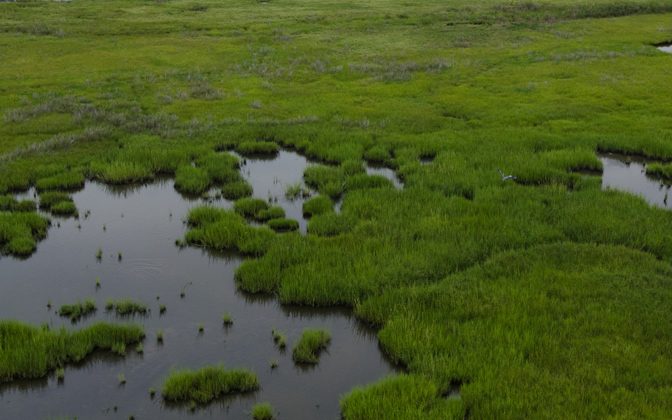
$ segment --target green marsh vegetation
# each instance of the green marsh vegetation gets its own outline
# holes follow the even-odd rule
[[[192,209],[189,213],[187,221],[192,229],[188,231],[184,240],[191,245],[201,246],[220,251],[238,251],[244,254],[257,255],[263,254],[274,238],[273,231],[265,227],[253,227],[248,225],[244,217],[233,211],[204,206]]]
[[[658,178],[664,181],[668,182],[672,181],[672,164],[653,163],[646,166],[646,174],[652,177]]]
[[[274,412],[272,407],[270,403],[265,402],[263,403],[258,403],[253,406],[251,412],[253,420],[274,420]]]
[[[288,232],[295,231],[299,229],[299,222],[293,219],[281,218],[274,218],[276,219],[268,220],[267,224],[269,228],[276,232]]]
[[[324,196],[343,200],[340,214],[329,212],[311,217],[307,235],[275,235],[271,229],[251,227],[234,211],[219,210],[193,223],[186,239],[190,244],[252,255],[235,274],[239,286],[247,291],[275,293],[283,303],[351,306],[361,318],[381,326],[380,339],[387,354],[407,366],[409,373],[357,390],[342,400],[344,418],[449,418],[507,416],[548,417],[662,417],[671,410],[663,392],[672,385],[669,366],[672,354],[659,340],[668,339],[665,277],[672,259],[671,214],[648,206],[638,198],[615,191],[602,191],[599,177],[579,175],[578,170],[601,171],[596,150],[638,154],[663,162],[672,158],[670,57],[651,45],[672,39],[669,2],[654,0],[555,0],[523,3],[488,0],[464,2],[373,0],[357,7],[329,2],[204,2],[208,13],[184,13],[193,4],[186,0],[152,3],[114,0],[110,2],[20,2],[1,5],[2,40],[7,46],[0,69],[0,114],[0,194],[5,195],[42,184],[39,194],[41,209],[50,188],[74,188],[82,177],[108,183],[144,182],[182,170],[184,189],[217,186],[230,201],[252,195],[251,186],[233,173],[233,162],[209,162],[224,149],[254,154],[262,148],[288,147],[322,163],[305,169],[304,182]],[[4,254],[29,255],[46,233],[48,221],[35,213],[9,208],[0,211],[0,246]],[[394,190],[387,179],[364,174],[363,160],[391,167],[404,182],[403,191]],[[459,402],[442,398],[454,383],[462,383]],[[503,182],[497,168],[516,176],[516,182]],[[299,35],[277,37],[277,30]],[[650,166],[661,177],[666,170]]]
[[[304,217],[311,217],[327,213],[333,211],[333,205],[332,200],[328,197],[319,195],[314,197],[313,197],[303,203],[303,211]]]
[[[73,323],[80,320],[82,318],[92,314],[98,309],[93,299],[88,299],[83,301],[80,301],[74,304],[70,304],[62,305],[59,310],[59,315],[63,317],[68,317]]]
[[[292,352],[292,358],[296,363],[311,364],[317,364],[319,361],[319,356],[321,352],[327,348],[331,340],[331,336],[327,330],[307,329],[303,331],[299,340],[295,345]]]
[[[121,299],[119,300],[107,300],[105,307],[106,311],[111,312],[115,312],[119,316],[146,315],[149,311],[148,306],[143,303],[134,301],[130,299]]]
[[[217,399],[228,395],[249,392],[258,389],[259,382],[255,374],[245,369],[237,369],[229,370],[221,366],[209,366],[198,370],[184,370],[172,372],[164,382],[161,393],[164,399],[171,402],[186,403],[207,404]]]
[[[133,325],[98,323],[83,329],[70,332],[63,328],[56,330],[52,330],[46,327],[34,327],[15,321],[0,321],[0,382],[6,382],[18,379],[42,378],[55,369],[61,368],[67,364],[81,361],[96,350],[111,351],[116,352],[120,348],[128,344],[138,343],[145,337],[141,327]]]

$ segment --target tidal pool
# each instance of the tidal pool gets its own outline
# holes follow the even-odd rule
[[[613,154],[605,154],[598,156],[603,163],[602,186],[603,189],[612,188],[628,192],[642,197],[650,204],[667,209],[672,209],[672,198],[667,199],[671,193],[669,185],[666,185],[657,180],[646,175],[646,161],[635,157],[629,157]]]
[[[41,380],[14,382],[0,386],[0,418],[129,418],[211,418],[250,419],[249,411],[255,402],[269,401],[284,419],[340,419],[339,397],[358,385],[368,384],[396,371],[379,349],[375,333],[353,317],[349,310],[330,309],[318,310],[282,306],[274,298],[245,295],[236,289],[233,276],[242,259],[235,255],[216,255],[200,249],[175,247],[175,240],[183,237],[186,228],[183,221],[189,209],[205,201],[186,199],[175,191],[172,180],[163,180],[152,184],[120,189],[91,182],[72,196],[80,212],[80,219],[53,219],[53,225],[33,256],[25,260],[0,257],[0,319],[15,319],[37,325],[47,323],[53,327],[81,328],[96,321],[137,322],[145,327],[144,355],[136,354],[131,348],[125,358],[100,354],[92,356],[79,366],[66,366],[64,383],[58,384],[54,375]],[[259,376],[260,391],[223,400],[191,412],[186,406],[166,406],[160,396],[160,388],[171,369],[194,368],[220,363],[229,368],[249,368]],[[248,159],[242,170],[258,197],[276,196],[289,217],[300,221],[305,232],[300,203],[283,199],[285,184],[300,182],[307,160],[290,152],[281,152],[275,161]],[[332,333],[332,342],[317,366],[310,368],[295,365],[291,359],[291,348],[306,327],[326,328]],[[123,319],[104,312],[105,301],[118,298],[130,298],[149,305],[152,311],[147,316]],[[61,305],[92,297],[98,305],[97,313],[73,326],[68,319],[59,317],[56,311]],[[273,328],[283,331],[288,336],[288,349],[283,353],[275,347],[271,335]],[[209,198],[211,205],[228,208],[233,204],[223,199]],[[223,313],[231,314],[234,324],[226,329],[222,324]],[[163,329],[164,344],[157,344],[156,332]],[[116,376],[123,373],[128,383],[120,387]],[[159,315],[159,304],[167,305],[166,314]],[[98,247],[104,252],[101,261],[95,259]],[[157,397],[150,399],[149,388],[157,389]],[[278,361],[278,369],[270,369],[271,361]],[[202,323],[206,331],[199,335],[198,328]],[[95,288],[98,277],[102,287]]]

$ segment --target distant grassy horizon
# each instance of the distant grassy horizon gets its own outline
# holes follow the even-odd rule
[[[408,372],[352,391],[340,400],[344,419],[491,418],[659,418],[672,411],[672,350],[669,324],[672,263],[672,213],[648,205],[638,196],[601,189],[599,150],[638,155],[657,161],[648,171],[668,180],[672,155],[672,57],[654,46],[672,40],[672,2],[655,0],[431,1],[370,0],[359,2],[311,1],[82,0],[70,2],[24,1],[0,5],[0,253],[29,259],[50,228],[46,213],[79,216],[70,194],[89,181],[126,185],[171,176],[178,191],[195,197],[212,189],[235,202],[233,211],[200,206],[189,211],[187,236],[176,243],[241,253],[248,257],[235,274],[239,289],[274,294],[282,304],[352,307],[357,316],[381,328],[378,335],[382,349]],[[292,149],[318,162],[304,172],[304,182],[318,193],[302,207],[309,217],[307,236],[273,204],[254,199],[232,150],[246,156],[275,154],[281,148]],[[385,178],[365,175],[364,161],[392,168],[405,185],[399,191]],[[35,202],[17,202],[11,194],[36,186]],[[287,191],[288,196],[302,194],[299,184]],[[31,375],[45,374],[27,363]],[[516,180],[503,181],[499,169]]]

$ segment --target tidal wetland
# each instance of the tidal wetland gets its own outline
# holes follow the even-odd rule
[[[668,418],[672,410],[672,217],[670,192],[672,181],[672,3],[663,0],[403,1],[190,0],[0,1],[0,418],[177,418],[398,420],[479,419]]]

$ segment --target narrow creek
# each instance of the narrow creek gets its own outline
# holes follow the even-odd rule
[[[147,335],[142,356],[130,350],[125,358],[96,354],[79,366],[66,366],[64,384],[58,384],[53,375],[41,380],[15,382],[0,387],[0,418],[58,418],[63,417],[94,418],[211,418],[250,419],[249,411],[254,402],[269,401],[284,419],[340,419],[339,397],[356,386],[371,383],[396,371],[379,350],[375,333],[354,318],[349,311],[334,309],[317,310],[281,306],[275,299],[244,295],[236,289],[233,276],[242,259],[235,255],[215,255],[199,249],[175,247],[175,240],[183,237],[186,228],[183,221],[189,209],[205,201],[186,199],[175,190],[172,179],[119,190],[89,181],[83,190],[72,195],[81,215],[90,210],[90,216],[78,219],[54,219],[47,238],[38,245],[37,253],[25,260],[0,257],[0,319],[18,319],[37,325],[46,323],[54,327],[80,328],[96,321],[132,321],[143,325]],[[229,368],[249,368],[258,375],[262,387],[257,392],[223,400],[192,412],[185,406],[175,407],[165,405],[159,394],[152,400],[147,392],[151,388],[159,389],[171,369],[194,368],[220,363]],[[254,189],[254,195],[261,198],[276,197],[288,216],[299,221],[304,233],[306,224],[301,215],[301,202],[284,199],[286,185],[302,182],[303,171],[309,162],[298,154],[284,151],[274,160],[248,159],[241,169]],[[306,327],[326,328],[332,333],[332,342],[317,366],[310,368],[296,366],[291,359],[291,348]],[[121,319],[104,311],[105,301],[118,298],[130,298],[147,304],[152,308],[149,316]],[[94,298],[98,307],[97,313],[73,326],[55,312],[61,305]],[[289,348],[283,353],[274,346],[271,333],[274,328],[286,332]],[[230,313],[235,324],[224,329],[221,319],[223,313]],[[233,204],[223,199],[209,198],[212,205],[228,208]],[[164,342],[161,346],[156,341],[157,330],[163,330]],[[125,374],[127,383],[121,387],[116,377]],[[103,249],[103,260],[96,261],[97,248]],[[159,315],[159,304],[167,305],[166,314]],[[271,370],[270,361],[277,361],[280,367]],[[204,334],[197,332],[200,325],[205,326]],[[95,288],[98,277],[102,287]]]
[[[666,185],[660,181],[646,175],[646,161],[635,157],[628,157],[615,154],[600,154],[599,159],[603,162],[602,189],[615,189],[625,191],[639,196],[646,200],[649,204],[666,209],[672,209],[672,192],[669,185]]]

